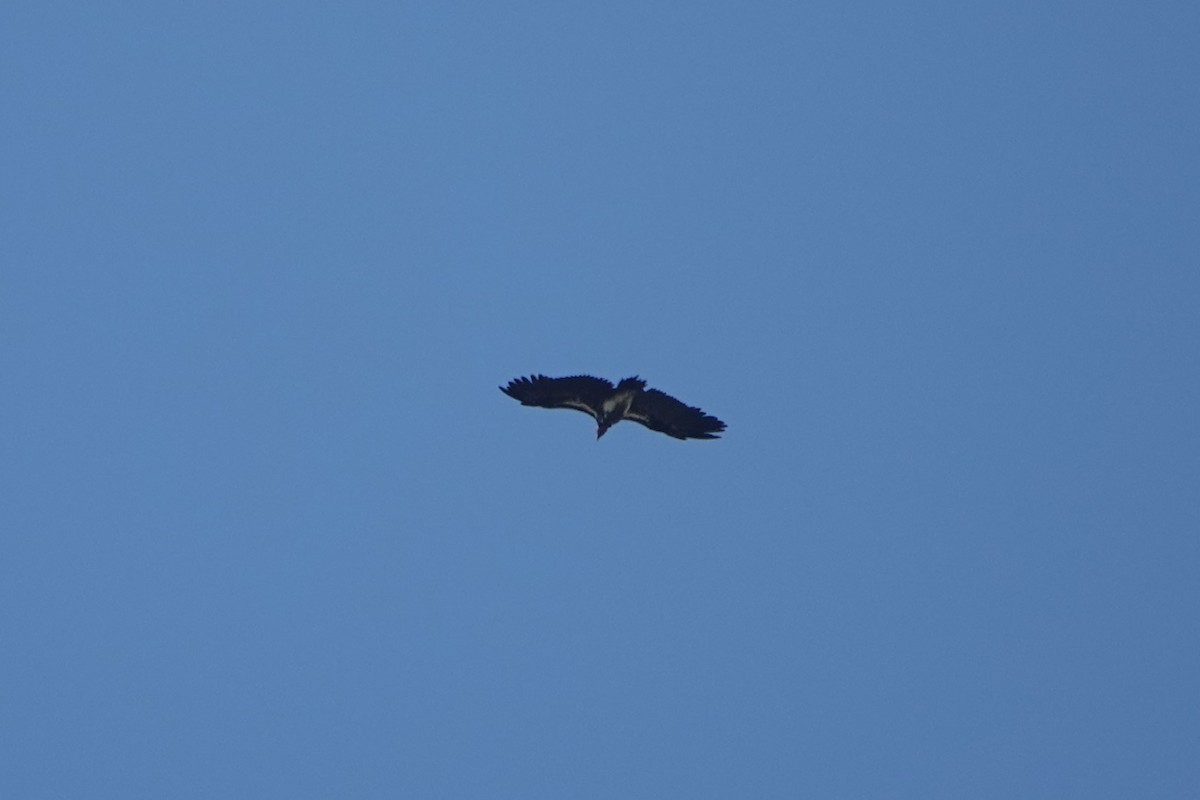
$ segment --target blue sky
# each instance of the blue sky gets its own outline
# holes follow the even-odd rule
[[[0,795],[5,797],[706,798],[1192,798],[1200,785],[1200,321],[1200,12],[1193,3],[220,3],[9,3],[1,12],[0,439]],[[582,414],[521,408],[496,387],[531,372],[641,377],[729,422],[723,440],[681,443],[627,422],[598,442]]]

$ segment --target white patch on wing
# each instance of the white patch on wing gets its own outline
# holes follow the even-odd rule
[[[603,414],[610,415],[618,411],[618,418],[624,418],[628,412],[632,404],[634,392],[624,391],[606,400],[602,404]]]
[[[595,418],[596,414],[595,410],[590,406],[576,399],[567,399],[560,402],[560,406],[582,411]]]

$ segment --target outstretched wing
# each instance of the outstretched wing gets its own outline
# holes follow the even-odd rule
[[[507,387],[500,387],[501,391],[525,405],[549,408],[572,408],[596,417],[603,400],[613,392],[614,387],[609,381],[589,376],[574,376],[559,378],[552,378],[540,375],[511,380]]]
[[[695,407],[689,406],[658,390],[650,389],[637,395],[625,417],[649,428],[679,439],[714,439],[726,427],[725,423]]]

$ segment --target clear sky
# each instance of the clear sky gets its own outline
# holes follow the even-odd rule
[[[1200,787],[1200,7],[1195,2],[839,2],[603,3],[7,2],[0,11],[0,790],[3,798],[1197,798]],[[625,422],[599,442],[583,414],[522,408],[496,387],[532,372],[642,378],[730,424],[722,440],[680,442]]]

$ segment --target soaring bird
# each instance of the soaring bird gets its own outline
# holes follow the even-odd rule
[[[569,408],[582,411],[594,417],[597,423],[597,439],[603,436],[610,427],[623,419],[631,420],[678,439],[713,439],[726,428],[725,423],[658,390],[645,388],[646,382],[635,376],[621,380],[615,388],[609,380],[588,376],[552,378],[541,375],[513,379],[501,391],[525,405],[548,408]]]

